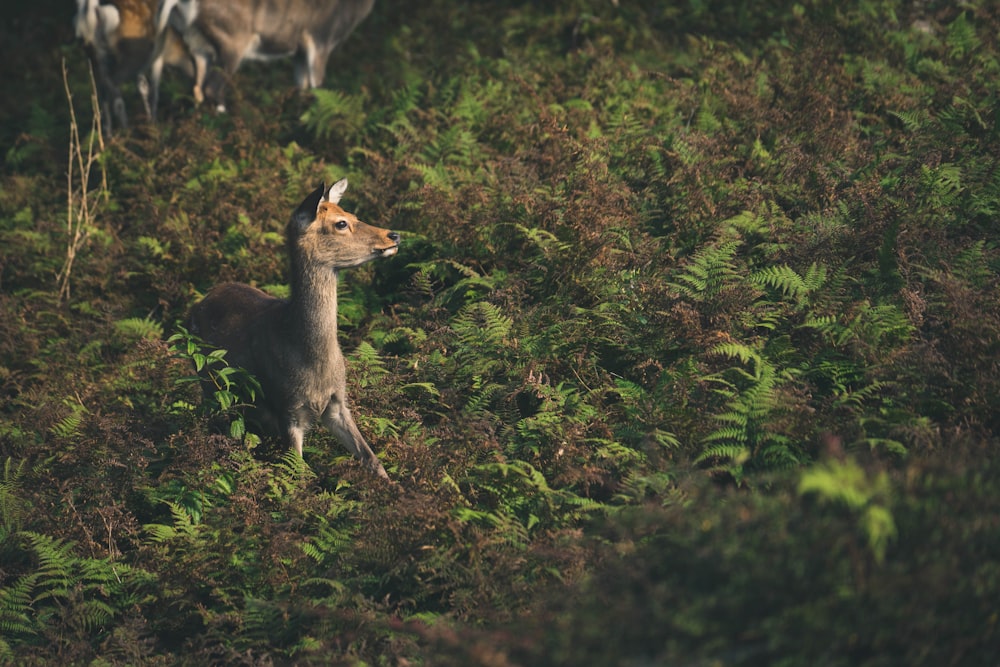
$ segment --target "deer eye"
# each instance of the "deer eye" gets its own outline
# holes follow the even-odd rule
[[[335,224],[335,228],[339,230],[343,230],[347,228],[348,226],[348,222],[344,220],[338,220]]]

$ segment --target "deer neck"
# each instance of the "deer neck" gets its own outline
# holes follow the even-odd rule
[[[306,342],[311,352],[322,358],[338,347],[337,336],[337,299],[338,277],[337,271],[328,267],[312,267],[304,266],[302,271],[294,271],[289,304],[290,326],[295,327],[298,339]]]

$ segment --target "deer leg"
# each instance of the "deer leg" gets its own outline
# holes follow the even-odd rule
[[[309,87],[314,89],[322,86],[325,76],[326,67],[334,45],[324,45],[315,49],[308,60]]]
[[[112,102],[112,109],[115,117],[122,128],[127,130],[128,124],[127,112],[125,103],[120,93],[116,91],[116,95]]]
[[[322,415],[321,419],[326,426],[345,447],[358,459],[366,464],[380,477],[388,479],[388,476],[380,462],[359,431],[345,402],[333,396]]]
[[[209,61],[208,57],[202,53],[195,53],[193,56],[195,73],[194,77],[195,81],[193,89],[193,95],[196,105],[200,105],[205,100],[204,89],[206,77],[208,73]]]
[[[146,116],[151,121],[155,120],[153,111],[151,105],[150,85],[148,80],[145,75],[140,74],[137,79],[137,88],[140,94]]]
[[[143,95],[146,105],[146,110],[151,122],[155,124],[158,106],[159,89],[162,78],[162,74],[164,63],[164,59],[161,53],[154,59],[150,67],[150,79],[148,83],[148,93]]]
[[[303,446],[305,430],[297,424],[289,424],[285,430],[285,435],[290,448],[295,450],[301,458],[303,454]]]

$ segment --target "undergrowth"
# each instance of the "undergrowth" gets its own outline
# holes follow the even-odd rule
[[[288,65],[249,65],[234,78],[229,114],[189,108],[181,76],[168,75],[161,123],[141,124],[88,154],[85,111],[92,83],[82,50],[71,42],[69,11],[46,1],[11,18],[0,72],[22,88],[24,105],[0,104],[6,142],[0,196],[0,662],[14,664],[634,665],[639,664],[981,665],[1000,661],[997,457],[1000,331],[996,221],[1000,212],[999,15],[992,3],[664,3],[565,0],[551,4],[413,2],[404,13],[383,2],[331,60],[327,89],[294,94]],[[343,273],[339,315],[355,415],[394,483],[376,481],[322,430],[309,434],[303,461],[247,429],[238,408],[254,398],[254,384],[219,351],[204,355],[180,324],[190,305],[218,281],[237,280],[287,295],[283,229],[291,209],[320,181],[351,179],[346,209],[403,235],[398,257]],[[203,400],[196,370],[215,381]],[[63,41],[37,40],[41,24]]]

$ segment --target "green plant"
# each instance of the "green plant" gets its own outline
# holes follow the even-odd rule
[[[167,340],[177,357],[191,361],[196,374],[182,377],[177,380],[178,385],[200,383],[206,390],[210,413],[221,415],[229,419],[229,433],[231,437],[240,439],[249,438],[251,443],[259,442],[259,437],[248,432],[243,410],[253,404],[260,392],[260,386],[256,379],[243,369],[229,365],[225,358],[226,350],[214,349],[204,352],[209,346],[182,327],[178,327],[178,331]]]
[[[713,415],[713,419],[721,425],[704,437],[705,448],[695,462],[714,462],[714,468],[730,474],[737,483],[741,483],[748,468],[773,469],[793,466],[802,460],[801,446],[792,438],[771,426],[775,411],[781,408],[781,385],[798,375],[794,371],[778,369],[757,351],[748,346],[736,343],[724,343],[713,349],[711,354],[735,360],[741,363],[711,377],[711,381],[719,386],[715,390],[726,402],[724,411]]]
[[[0,653],[10,653],[15,643],[38,647],[53,643],[58,650],[68,650],[78,642],[93,642],[92,647],[96,647],[106,627],[140,601],[145,587],[153,581],[147,573],[111,559],[85,558],[75,554],[76,544],[33,532],[23,532],[16,535],[33,562],[28,571],[0,588],[0,624],[7,638],[0,645]]]
[[[826,505],[841,505],[858,517],[858,522],[874,558],[879,564],[884,561],[887,548],[896,537],[897,529],[890,509],[892,487],[886,472],[881,472],[871,477],[852,459],[842,461],[834,460],[818,464],[803,472],[797,488],[800,496],[815,495],[820,503]]]

